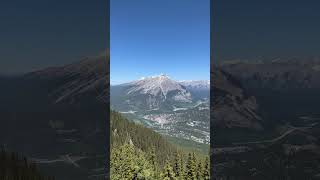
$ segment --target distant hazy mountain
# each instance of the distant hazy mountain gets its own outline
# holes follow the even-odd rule
[[[186,87],[191,93],[193,95],[193,99],[198,99],[209,98],[210,92],[210,80],[186,80],[184,81],[179,81],[179,83]]]
[[[209,90],[210,88],[210,80],[182,80],[184,81],[179,81],[180,84],[184,85],[187,89],[192,90]]]
[[[320,60],[315,58],[311,59],[281,58],[276,58],[271,60],[257,63],[251,62],[241,62],[227,63],[222,65],[221,68],[232,75],[236,78],[240,80],[243,85],[248,88],[265,88],[277,90],[296,89],[320,88]]]

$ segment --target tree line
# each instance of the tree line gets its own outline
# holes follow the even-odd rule
[[[159,166],[156,159],[160,158],[155,155],[154,147],[149,153],[144,152],[137,148],[132,144],[126,143],[121,146],[111,149],[111,179],[115,180],[122,179],[131,179],[160,180],[210,180],[210,164],[208,156],[204,161],[196,157],[194,153],[189,153],[185,158],[185,154],[180,153],[178,152],[174,153],[174,159],[167,158],[164,167]]]
[[[6,151],[2,146],[0,156],[0,179],[3,180],[52,180],[56,179],[52,176],[43,176],[43,175],[39,173],[38,169],[35,163],[31,162],[25,157],[17,153],[11,152]]]
[[[209,156],[203,158],[195,153],[182,150],[184,149],[179,149],[167,141],[159,134],[147,128],[129,121],[120,114],[114,111],[111,111],[111,133],[112,131],[111,140],[111,179],[131,179],[178,180],[205,180],[210,179],[210,167]]]

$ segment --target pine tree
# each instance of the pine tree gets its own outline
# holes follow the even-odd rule
[[[181,166],[180,162],[181,164],[180,159],[181,159],[180,155],[176,150],[173,164],[173,169],[175,176],[176,178],[177,176],[177,178],[181,176],[181,169],[180,164]]]
[[[137,149],[132,145],[128,143],[116,148],[111,149],[111,179],[151,179],[153,176],[154,171],[151,169],[151,165],[147,160],[144,153],[141,150]]]
[[[185,164],[183,158],[184,160],[184,155],[182,152],[180,155],[181,159],[180,157],[180,169],[181,167],[180,174],[180,178],[181,180],[184,179],[185,175],[184,177],[185,173],[184,175],[185,169]]]
[[[195,164],[196,164],[196,159],[194,151],[192,154],[192,159]]]
[[[203,179],[203,171],[201,162],[201,160],[198,164],[196,171],[196,175],[197,179]]]
[[[157,169],[158,165],[157,163],[156,156],[155,148],[156,147],[152,146],[149,156],[149,161],[151,165],[151,169],[153,170],[154,174],[154,178],[156,179],[158,178],[157,173],[158,175],[158,167]]]
[[[210,178],[210,166],[209,162],[210,164],[208,156],[205,160],[203,171],[203,177],[205,180],[209,180]]]
[[[169,160],[167,160],[163,170],[163,173],[161,175],[161,179],[166,180],[176,180],[175,175],[173,171],[173,169]]]
[[[195,160],[194,153],[192,157],[191,153],[189,153],[188,156],[187,165],[186,163],[186,168],[185,179],[188,180],[192,180],[196,179],[196,169]]]

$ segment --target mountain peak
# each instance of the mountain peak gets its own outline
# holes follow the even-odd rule
[[[166,74],[161,73],[160,75],[156,75],[147,77],[143,77],[138,80],[152,79],[156,79],[163,80],[170,79],[170,77]]]
[[[128,91],[127,94],[133,94],[137,93],[142,94],[148,94],[154,96],[161,96],[165,99],[166,99],[169,92],[175,92],[176,96],[175,97],[180,100],[183,101],[189,101],[191,100],[191,96],[184,86],[183,86],[178,82],[174,80],[170,79],[169,75],[164,74],[160,74],[160,75],[143,78],[139,79],[141,80],[134,81],[130,83],[131,87]]]
[[[166,74],[161,73],[159,76],[161,78],[168,78],[170,77]]]

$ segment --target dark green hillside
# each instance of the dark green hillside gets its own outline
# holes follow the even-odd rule
[[[0,154],[0,179],[3,180],[53,180],[56,178],[52,177],[47,177],[40,174],[35,164],[31,162],[30,162],[24,157],[16,153],[10,153],[6,151],[2,148]]]
[[[141,125],[129,121],[119,113],[112,110],[110,114],[111,124],[111,174],[111,179],[151,179],[155,180],[160,179],[210,179],[210,166],[208,156],[204,157],[189,150],[181,148],[169,143],[166,139],[159,134]]]
[[[122,145],[126,142],[132,141],[133,145],[138,148],[145,152],[151,151],[150,147],[154,147],[156,151],[155,152],[157,157],[164,157],[171,156],[178,149],[168,142],[159,134],[155,132],[148,128],[142,126],[133,122],[130,122],[124,117],[121,114],[111,110],[111,121],[110,125],[112,132],[111,142],[112,148]],[[161,158],[163,159],[158,159],[158,163],[162,165],[165,163],[165,158]]]

